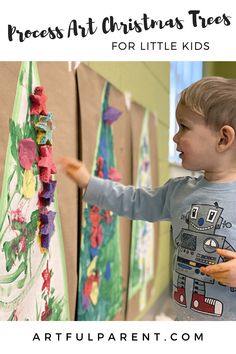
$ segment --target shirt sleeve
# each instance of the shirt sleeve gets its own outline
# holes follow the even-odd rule
[[[91,177],[87,188],[83,198],[85,202],[99,207],[103,209],[110,210],[118,215],[127,217],[131,219],[142,220],[153,222],[160,220],[169,220],[170,216],[170,194],[169,181],[163,187],[157,188],[136,188],[132,186],[125,186],[116,182],[95,177]]]

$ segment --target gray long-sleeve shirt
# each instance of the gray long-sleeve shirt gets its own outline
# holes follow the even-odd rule
[[[173,265],[173,299],[178,320],[236,320],[236,292],[232,289],[221,284],[200,272],[200,267],[205,265],[218,263],[223,261],[216,252],[216,248],[222,248],[232,250],[236,250],[236,181],[229,183],[217,183],[209,182],[202,176],[198,178],[184,177],[171,180],[162,187],[158,188],[135,188],[131,186],[124,186],[118,183],[94,177],[91,178],[83,200],[104,209],[108,209],[121,216],[125,216],[131,219],[151,221],[170,220],[173,228],[173,239],[175,247]]]

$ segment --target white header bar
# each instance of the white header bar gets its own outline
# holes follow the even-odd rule
[[[103,0],[98,1],[92,0],[85,2],[69,0],[64,1],[42,0],[36,3],[28,0],[21,1],[10,1],[1,9],[0,32],[1,51],[0,60],[50,60],[83,61],[87,60],[98,61],[116,61],[135,60],[165,61],[178,60],[221,61],[225,60],[234,61],[236,57],[236,48],[234,39],[236,31],[236,8],[235,1],[227,0],[223,1],[215,0],[214,2],[202,0],[194,1],[186,0],[144,1],[138,0],[134,2],[126,0],[113,1]]]

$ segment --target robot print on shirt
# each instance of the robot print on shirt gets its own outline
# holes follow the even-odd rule
[[[216,231],[222,227],[230,228],[232,226],[230,222],[223,221],[222,215],[223,208],[219,207],[218,202],[213,205],[203,204],[193,204],[190,211],[185,218],[188,225],[187,229],[182,229],[176,239],[176,244],[178,248],[175,269],[178,275],[177,285],[173,295],[175,301],[182,306],[187,307],[185,287],[186,281],[186,277],[193,279],[192,297],[190,307],[193,310],[207,315],[216,316],[222,316],[223,310],[223,303],[215,298],[206,297],[206,284],[213,284],[215,280],[212,278],[200,272],[200,267],[219,263],[221,257],[217,254],[216,249],[219,248],[233,250],[235,249],[226,241],[226,237],[216,234]]]

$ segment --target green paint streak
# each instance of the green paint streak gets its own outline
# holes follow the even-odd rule
[[[0,232],[1,232],[3,225],[5,221],[5,219],[8,213],[9,208],[13,199],[16,194],[16,191],[15,191],[12,196],[10,200],[8,202],[7,208],[4,213],[3,216],[3,217],[0,227]],[[2,240],[7,229],[7,227],[4,232],[1,236],[0,239],[0,244]]]
[[[14,319],[15,311],[13,311],[8,319],[8,321],[13,321]]]
[[[57,321],[61,320],[61,316],[62,316],[64,302],[63,299],[60,299],[56,297],[52,296],[53,297],[50,297],[48,305],[51,310],[51,314],[48,319],[49,320],[53,321]]]
[[[34,283],[39,276],[42,271],[42,270],[45,265],[47,254],[44,254],[38,267],[37,270],[34,275],[27,284],[23,291],[22,291],[20,295],[19,295],[13,300],[9,302],[6,302],[0,301],[0,310],[7,311],[12,311],[21,303],[28,293],[34,284]]]
[[[129,299],[133,297],[136,292],[143,286],[140,282],[141,276],[141,271],[139,267],[139,260],[137,252],[138,240],[138,236],[140,233],[140,228],[144,227],[143,226],[143,223],[139,223],[138,221],[133,221],[132,234],[131,252],[130,263],[130,269],[129,290]]]
[[[40,319],[40,311],[38,307],[38,303],[36,301],[36,321],[39,321]]]
[[[62,276],[64,283],[64,309],[63,307],[64,313],[64,320],[69,320],[70,317],[69,312],[69,302],[68,285],[67,280],[66,265],[64,249],[64,245],[63,240],[62,231],[59,213],[58,201],[57,192],[56,192],[54,196],[55,211],[56,210],[57,211],[56,216],[55,223],[56,221],[56,226],[58,234],[58,238],[60,250],[60,254],[62,265],[63,276]]]
[[[21,65],[20,72],[18,78],[14,103],[13,111],[12,115],[12,119],[16,122],[18,121],[18,115],[20,110],[21,104],[21,100],[24,87],[24,79],[25,75],[27,75],[28,64],[27,62],[23,62]]]
[[[9,205],[7,205],[7,200],[6,196],[8,193],[8,189],[9,185],[7,183],[9,172],[9,168],[10,162],[12,158],[10,140],[12,138],[9,138],[6,156],[5,163],[3,181],[2,186],[2,190],[0,202],[0,226],[1,224],[0,233],[1,231],[2,225],[4,224],[5,216],[6,215],[5,210],[9,208]],[[18,120],[18,116],[20,109],[22,93],[23,84],[23,80],[27,67],[27,63],[22,63],[18,79],[15,97],[13,110],[12,117],[12,121],[16,122]]]
[[[20,279],[17,283],[17,288],[22,288],[26,280],[28,272],[28,261],[31,249],[35,239],[37,228],[37,223],[39,216],[39,210],[35,210],[31,215],[31,220],[28,224],[24,223],[20,223],[15,221],[12,222],[12,229],[18,231],[19,235],[15,238],[10,241],[5,241],[3,245],[3,252],[5,253],[6,265],[6,269],[8,273],[11,270],[17,259],[20,261],[23,259],[23,262],[19,266],[16,272],[12,274],[7,277],[3,278],[8,280],[8,282],[12,281],[12,282],[16,280],[20,274],[24,271],[25,275],[24,278]],[[23,238],[25,242],[25,249],[21,250],[19,248],[21,238]]]
[[[29,68],[28,83],[28,100],[29,98],[28,104],[29,102],[28,106],[30,107],[30,100],[29,96],[32,94],[33,90],[33,72],[32,70],[33,68],[31,60],[29,63]]]
[[[17,271],[9,275],[4,276],[0,276],[0,284],[7,284],[12,282],[16,280],[19,276],[25,269],[25,265],[23,261],[18,268]]]

